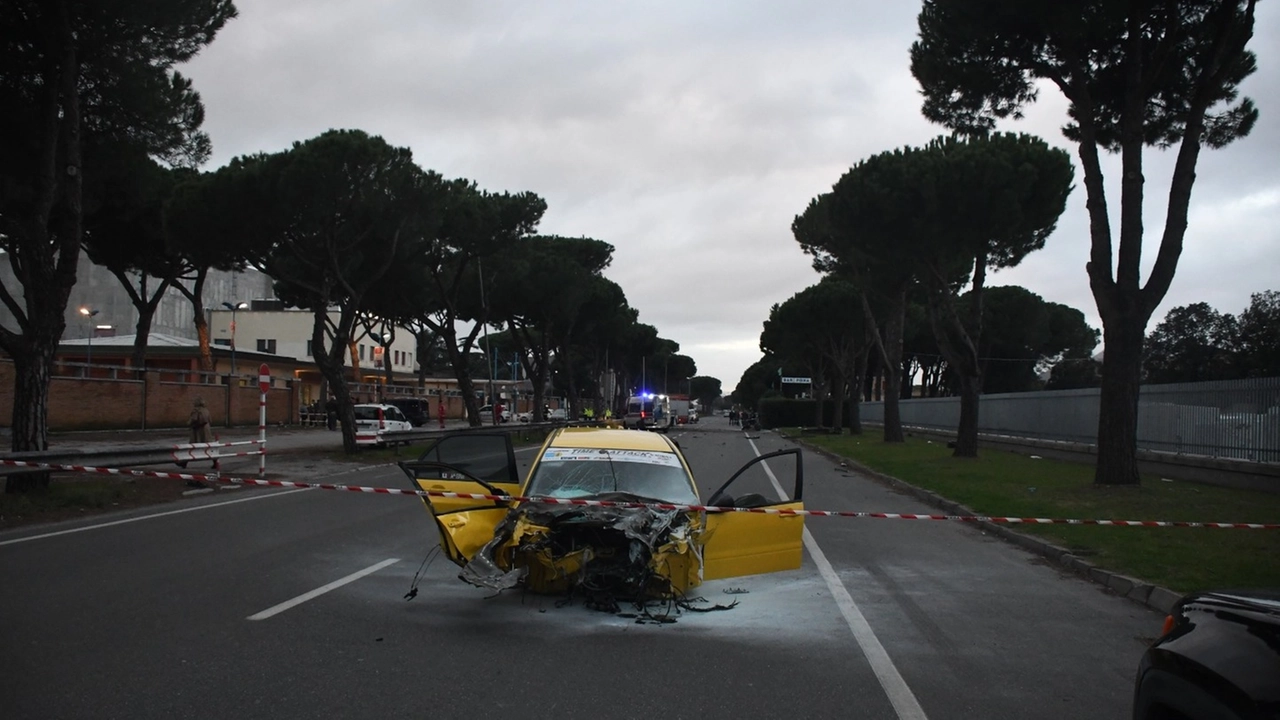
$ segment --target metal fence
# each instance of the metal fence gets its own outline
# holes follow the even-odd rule
[[[1138,448],[1156,451],[1264,462],[1280,462],[1280,378],[1261,378],[1244,380],[1141,386],[1139,399]],[[1099,389],[1087,389],[982,395],[978,423],[982,433],[1072,442],[1095,443],[1098,427]],[[903,425],[953,431],[958,427],[960,402],[958,397],[910,399],[899,402]],[[861,417],[868,422],[883,422],[883,402],[869,402],[861,404]]]

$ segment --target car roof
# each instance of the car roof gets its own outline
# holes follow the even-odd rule
[[[549,447],[564,447],[654,451],[665,452],[673,452],[673,448],[667,439],[660,434],[643,431],[592,427],[570,427],[563,429],[552,437],[548,444]]]
[[[386,409],[394,406],[388,404],[372,403],[361,403],[353,405],[353,407],[379,408]]]

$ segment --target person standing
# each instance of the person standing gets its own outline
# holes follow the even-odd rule
[[[446,412],[445,397],[442,395],[438,402],[438,417],[440,430],[445,428]]]
[[[336,426],[338,413],[338,405],[335,398],[330,396],[325,404],[326,420],[328,430],[332,431],[336,430]]]
[[[193,407],[189,416],[190,444],[200,443],[208,444],[213,442],[211,423],[211,414],[202,398],[198,396],[193,399]],[[219,461],[215,456],[212,460],[212,466],[215,471],[219,469]],[[185,468],[189,461],[179,461],[179,466]],[[192,480],[189,484],[201,486],[200,482]],[[196,448],[192,448],[193,455]]]

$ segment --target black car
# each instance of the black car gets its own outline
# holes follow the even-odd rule
[[[1136,677],[1133,720],[1280,720],[1280,591],[1217,591],[1191,594],[1180,600],[1166,619],[1164,633],[1143,655]]]
[[[399,398],[386,400],[386,404],[394,406],[401,410],[414,427],[420,427],[430,421],[430,408],[428,400],[417,398]]]

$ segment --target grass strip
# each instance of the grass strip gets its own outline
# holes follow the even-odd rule
[[[888,444],[873,436],[806,436],[804,440],[878,471],[963,504],[982,515],[1055,518],[1280,523],[1280,494],[1229,488],[1143,475],[1140,487],[1110,487],[1093,484],[1093,466],[982,448],[978,459],[955,458],[943,442],[910,436],[904,444]],[[1103,568],[1181,592],[1219,588],[1280,588],[1280,530],[1259,530],[1045,525],[1012,527],[1067,548]],[[894,508],[866,508],[893,512]],[[798,438],[794,430],[785,433]]]

